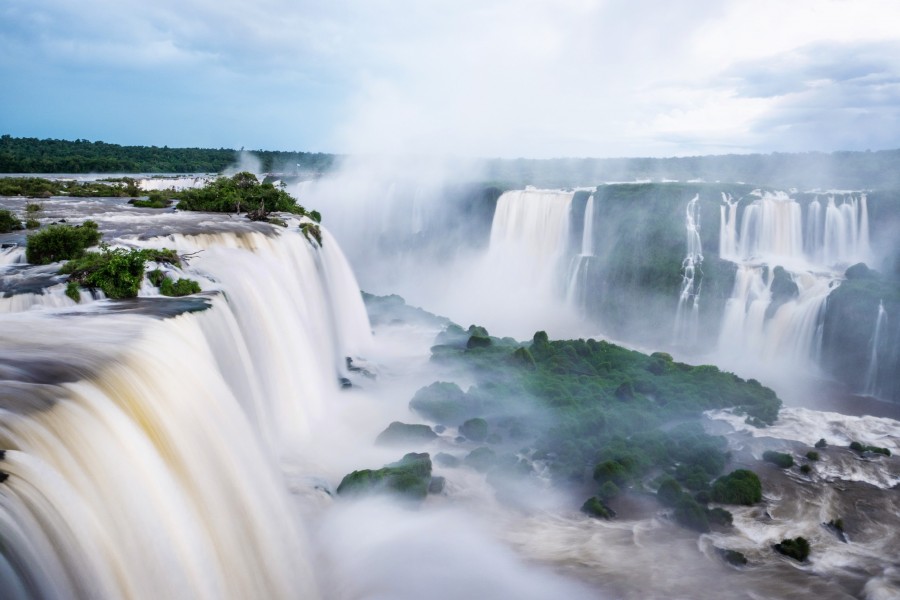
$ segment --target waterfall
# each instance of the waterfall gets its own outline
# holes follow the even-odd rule
[[[878,370],[879,372],[878,356],[879,346],[881,342],[882,330],[885,324],[887,317],[882,300],[879,303],[875,327],[872,338],[869,362],[866,374],[863,394],[869,396],[876,396],[878,393]]]
[[[560,263],[565,257],[569,239],[571,205],[574,193],[555,190],[540,190],[529,188],[525,190],[509,191],[500,196],[493,219],[487,261],[493,268],[495,273],[501,274],[509,280],[535,287],[545,294],[556,294],[555,290],[560,289],[557,281]]]
[[[737,219],[738,201],[733,199],[731,195],[723,192],[722,197],[723,203],[720,207],[720,235],[719,254],[723,259],[732,260],[737,260]]]
[[[581,252],[573,258],[566,290],[566,301],[570,306],[577,307],[582,304],[584,299],[579,297],[579,294],[584,295],[588,264],[594,256],[593,249],[594,196],[592,193],[586,202],[582,235],[581,240]]]
[[[129,244],[174,247],[183,253],[200,251],[183,270],[202,284],[210,309],[164,318],[110,308],[134,306],[87,299],[74,308],[32,310],[0,316],[0,444],[5,451],[0,469],[10,477],[0,485],[0,570],[7,597],[184,598],[316,597],[318,593],[302,522],[286,486],[279,460],[292,460],[297,447],[337,394],[343,357],[367,350],[370,332],[359,290],[335,241],[323,230],[323,247],[309,241],[294,231],[238,231],[123,240]]]
[[[699,323],[699,301],[702,282],[702,272],[697,276],[703,261],[702,248],[700,234],[700,221],[698,207],[699,193],[688,202],[685,213],[686,242],[687,252],[682,264],[682,282],[676,314],[674,328],[674,344],[691,346],[696,342]]]

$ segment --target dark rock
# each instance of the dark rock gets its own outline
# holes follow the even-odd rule
[[[465,421],[459,428],[459,433],[468,439],[477,442],[481,442],[486,439],[488,432],[488,424],[483,418],[474,418]]]
[[[407,424],[395,421],[393,422],[376,438],[375,443],[381,445],[400,445],[420,443],[427,443],[437,438],[437,434],[427,425],[415,424]]]
[[[491,449],[487,447],[479,447],[472,451],[465,457],[464,462],[466,465],[471,467],[480,472],[486,472],[496,463],[496,453]]]
[[[352,387],[352,383],[349,379],[344,377],[340,377],[339,380],[340,385],[342,389],[350,388]]]
[[[417,391],[409,404],[410,409],[416,412],[425,418],[435,422],[447,425],[457,426],[461,424],[467,419],[477,415],[475,400],[467,396],[455,383],[443,382],[436,382]]]
[[[727,549],[717,549],[724,560],[730,564],[737,566],[745,566],[748,562],[746,556],[742,553],[738,551]]]
[[[443,467],[453,468],[458,467],[460,463],[460,459],[452,455],[442,452],[435,455],[433,462]]]
[[[428,489],[428,494],[440,494],[444,491],[446,482],[445,478],[441,476],[433,476],[429,484]]]
[[[789,539],[784,539],[779,543],[775,544],[773,547],[777,552],[801,562],[807,561],[810,551],[810,547],[808,542],[805,538],[798,536],[797,538]]]

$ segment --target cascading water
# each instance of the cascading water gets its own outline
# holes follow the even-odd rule
[[[584,299],[578,299],[579,290],[584,290],[586,286],[584,281],[590,259],[594,257],[593,247],[594,215],[594,195],[590,194],[585,206],[584,221],[581,243],[581,252],[573,258],[571,272],[567,289],[566,297],[568,305],[579,305],[583,304]]]
[[[844,197],[839,205],[831,194],[824,209],[818,197],[808,203],[805,223],[801,205],[785,193],[756,193],[742,206],[743,199],[736,200],[724,194],[721,209],[720,256],[739,265],[731,298],[727,303],[720,330],[719,350],[737,362],[751,361],[782,365],[812,366],[821,340],[821,318],[828,294],[840,282],[844,269],[853,261],[865,260],[869,255],[868,217],[865,195]],[[778,265],[785,268],[775,295],[772,290]]]
[[[878,386],[879,362],[879,347],[881,343],[882,330],[886,324],[887,316],[882,300],[879,304],[875,327],[872,338],[869,364],[867,369],[863,394],[870,396],[877,396],[879,391]]]
[[[303,526],[278,465],[301,459],[294,450],[337,393],[345,358],[366,351],[371,335],[357,285],[335,241],[323,230],[322,248],[297,233],[234,223],[230,218],[168,214],[159,216],[159,223],[183,222],[181,229],[204,233],[155,237],[151,226],[147,238],[119,238],[121,244],[174,248],[194,255],[184,272],[201,282],[205,296],[187,300],[159,298],[151,286],[141,289],[141,298],[126,304],[84,299],[77,305],[67,298],[63,309],[33,299],[56,298],[57,284],[31,295],[31,305],[0,317],[0,448],[5,450],[0,467],[9,477],[0,486],[0,570],[6,598],[187,598],[314,597],[319,595]],[[124,209],[97,219],[107,232],[133,220]],[[8,265],[0,274],[18,277],[19,265]],[[173,305],[178,316],[162,318]]]
[[[687,240],[687,253],[682,265],[682,283],[675,320],[674,331],[674,345],[690,346],[696,343],[699,324],[699,301],[702,284],[702,272],[698,273],[701,268],[703,260],[702,246],[700,235],[700,222],[698,209],[699,193],[688,202],[685,213],[685,224]]]

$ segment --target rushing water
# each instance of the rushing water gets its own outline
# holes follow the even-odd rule
[[[21,245],[3,249],[0,259],[0,371],[0,470],[9,477],[0,484],[0,587],[8,598],[535,598],[797,598],[895,598],[900,586],[897,569],[900,464],[895,457],[859,456],[842,447],[854,439],[900,451],[897,421],[787,408],[776,426],[760,433],[729,412],[711,415],[727,435],[738,464],[755,465],[764,448],[794,449],[799,456],[821,436],[830,444],[810,477],[763,468],[764,504],[735,511],[735,529],[698,536],[675,526],[664,511],[639,497],[611,523],[589,520],[566,494],[541,482],[518,492],[515,508],[480,472],[437,467],[448,488],[414,512],[376,500],[335,501],[330,493],[344,473],[397,460],[398,450],[373,446],[374,437],[392,420],[410,420],[407,404],[414,390],[437,377],[428,357],[440,320],[414,324],[387,316],[372,330],[352,271],[335,238],[325,229],[321,248],[298,233],[296,219],[285,229],[232,217],[137,209],[112,200],[51,199],[44,203],[44,221],[96,219],[108,240],[126,247],[171,247],[189,258],[183,267],[162,267],[200,282],[203,293],[187,299],[163,298],[147,283],[133,301],[114,301],[86,294],[79,304],[66,297],[54,268],[24,265]],[[514,299],[525,291],[562,300],[572,192],[526,190],[501,196],[486,259],[451,281],[477,297],[490,288],[477,269],[500,281]],[[748,314],[764,313],[771,284],[761,265],[740,265],[737,270],[745,300],[733,307],[734,331],[748,331]],[[810,537],[816,550],[809,564],[797,565],[772,553],[770,543],[794,534]],[[818,279],[799,276],[797,306],[782,305],[769,320],[794,321],[806,298],[817,298]],[[781,353],[804,337],[784,323],[781,338],[760,335],[761,352]],[[699,224],[688,206],[686,219],[688,267],[700,264]],[[470,449],[450,429],[426,448],[461,456]],[[723,564],[716,548],[741,549],[752,562],[739,570]],[[820,524],[839,515],[847,519],[848,544]],[[375,379],[348,370],[347,358],[374,361]],[[586,215],[580,254],[593,253]],[[0,242],[22,244],[22,234],[6,234]],[[19,209],[22,200],[2,199],[0,203]],[[341,391],[341,378],[351,379],[354,387]],[[427,210],[412,219],[426,225]]]

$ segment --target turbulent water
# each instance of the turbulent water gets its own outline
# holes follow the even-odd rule
[[[448,486],[413,512],[382,500],[336,501],[332,491],[345,473],[394,461],[402,450],[374,446],[374,438],[393,420],[410,422],[409,397],[438,376],[427,357],[443,321],[409,322],[391,314],[370,324],[352,268],[365,280],[374,276],[357,247],[346,260],[340,247],[377,214],[335,210],[321,247],[298,232],[296,219],[286,229],[229,216],[135,209],[118,200],[44,200],[41,220],[98,221],[106,239],[126,247],[170,247],[189,259],[172,274],[199,280],[203,293],[186,299],[163,298],[146,282],[137,300],[68,299],[54,268],[25,265],[22,233],[0,235],[0,427],[1,471],[10,477],[0,484],[0,579],[4,597],[15,598],[605,598],[888,598],[900,595],[900,508],[895,487],[900,481],[899,459],[851,453],[845,445],[859,439],[900,452],[900,423],[890,418],[842,415],[799,408],[785,409],[774,427],[758,431],[728,412],[710,414],[709,428],[726,434],[737,463],[759,470],[767,493],[763,504],[736,510],[733,531],[699,535],[680,528],[651,500],[639,496],[612,522],[593,521],[576,511],[580,501],[538,479],[513,509],[477,471],[435,467]],[[832,267],[868,253],[865,197],[838,205],[824,198],[804,221],[768,234],[767,226],[796,215],[788,199],[758,197],[750,218],[733,199],[725,199],[721,252],[738,263],[734,295],[722,325],[760,355],[814,355],[816,302],[834,280]],[[569,294],[579,263],[594,256],[594,198],[589,198],[581,228],[572,228],[573,192],[528,189],[500,195],[487,246],[463,267],[445,262],[443,273],[413,273],[429,283],[445,278],[435,297],[469,321],[531,333],[573,301]],[[703,264],[698,218],[690,203],[684,207],[686,240],[678,320],[664,335],[691,336],[700,292],[693,275]],[[821,437],[829,442],[810,477],[759,466],[763,449],[804,450]],[[801,293],[760,326],[770,301],[771,269],[764,270],[759,256],[797,259],[788,268]],[[800,565],[771,552],[771,543],[795,534],[810,538],[815,550],[810,562]],[[434,225],[434,214],[421,196],[402,224],[377,222],[416,233]],[[450,428],[427,448],[461,456],[470,449]],[[751,563],[739,569],[723,563],[717,547],[744,551]],[[821,524],[839,515],[845,517],[846,542]],[[585,336],[593,333],[571,313],[560,324]],[[21,211],[24,199],[0,199],[1,205]],[[378,377],[349,369],[348,357]],[[467,375],[439,373],[467,386]],[[398,265],[375,265],[380,276]]]

